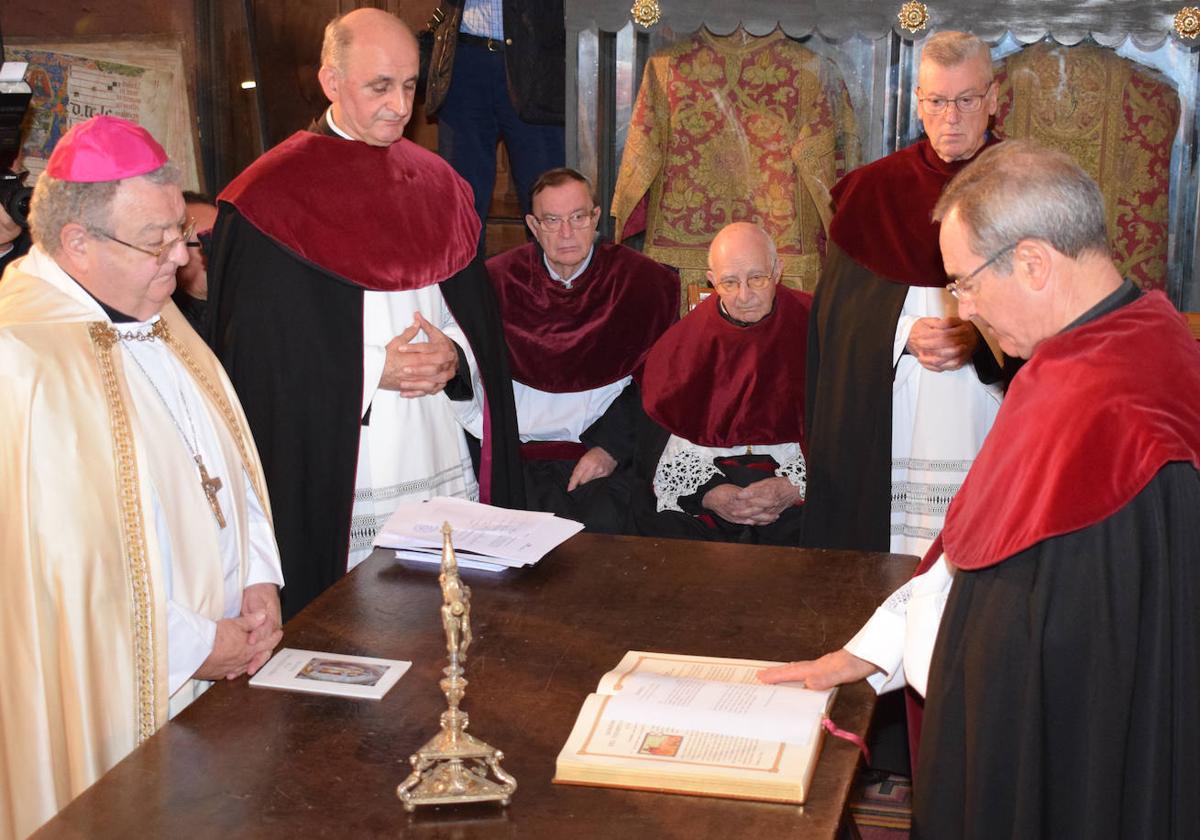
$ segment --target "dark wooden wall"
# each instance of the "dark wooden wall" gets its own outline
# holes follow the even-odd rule
[[[163,0],[19,0],[1,0],[0,29],[4,37],[65,38],[112,38],[155,35],[179,38],[183,47],[203,181],[207,190],[216,193],[263,151],[308,125],[327,105],[316,77],[324,26],[334,16],[362,6],[375,6],[396,14],[419,32],[437,6],[437,0]],[[518,203],[507,170],[507,160],[501,154],[497,187],[490,214],[488,250],[490,254],[523,240]],[[423,103],[419,100],[407,135],[428,148],[437,149],[436,125],[425,118]],[[242,89],[242,82],[257,78],[258,89]],[[249,49],[252,39],[257,45],[256,55]]]

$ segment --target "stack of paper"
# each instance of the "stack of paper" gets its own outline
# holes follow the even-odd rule
[[[374,546],[395,549],[398,558],[439,564],[442,545],[441,523],[448,521],[452,529],[452,542],[459,567],[495,571],[534,564],[547,553],[583,528],[582,523],[557,517],[552,513],[511,510],[455,498],[440,497],[424,502],[403,504],[395,510],[376,538]]]

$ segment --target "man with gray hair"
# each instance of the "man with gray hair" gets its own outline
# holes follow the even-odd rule
[[[1200,572],[1200,350],[1177,311],[1160,292],[1143,293],[1119,273],[1109,254],[1100,189],[1068,155],[1012,140],[984,153],[947,187],[935,210],[945,268],[962,315],[992,327],[1006,353],[1029,360],[1014,379],[996,423],[947,514],[945,528],[913,580],[889,602],[899,621],[891,656],[865,661],[842,649],[819,660],[771,669],[769,680],[802,679],[814,689],[875,674],[898,686],[907,680],[925,694],[924,726],[917,763],[913,836],[925,838],[1036,837],[1194,838],[1200,826],[1200,800],[1185,793],[1200,785],[1200,721],[1195,712],[1200,686]]]
[[[238,391],[259,444],[276,515],[276,532],[289,585],[284,594],[284,615],[291,616],[371,553],[378,530],[400,503],[450,495],[520,508],[525,498],[517,450],[516,419],[498,307],[476,248],[479,226],[469,187],[443,160],[402,137],[411,114],[418,73],[418,42],[401,20],[379,9],[361,8],[333,20],[326,28],[319,79],[330,106],[310,130],[298,132],[259,158],[221,193],[209,269],[209,338]]]
[[[998,363],[979,330],[962,318],[948,293],[937,245],[938,226],[929,215],[945,183],[989,143],[988,124],[998,105],[987,44],[962,31],[931,35],[922,49],[916,97],[926,136],[913,145],[848,174],[831,191],[835,205],[828,252],[816,294],[809,338],[806,418],[809,464],[809,498],[804,527],[804,545],[923,554],[942,526],[945,510],[989,429],[999,405],[1000,389],[984,385],[1000,378]]]
[[[0,777],[0,837],[26,837],[143,741],[213,681],[257,671],[281,637],[278,588],[283,583],[261,466],[237,399],[220,365],[171,301],[177,269],[186,263],[194,222],[187,218],[177,170],[147,131],[125,120],[102,115],[75,126],[60,139],[34,189],[31,218],[33,249],[7,269],[0,287],[0,575]]]

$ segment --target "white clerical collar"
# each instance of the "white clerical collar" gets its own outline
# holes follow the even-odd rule
[[[342,130],[335,122],[332,113],[332,105],[327,109],[326,116],[326,121],[329,127],[334,133],[343,138],[349,140],[353,140],[355,139]]]
[[[545,253],[543,251],[543,261],[551,278],[570,289],[574,281],[583,273],[587,270],[594,253],[595,243],[593,242],[584,261],[579,266],[570,276],[564,279],[552,268]]]

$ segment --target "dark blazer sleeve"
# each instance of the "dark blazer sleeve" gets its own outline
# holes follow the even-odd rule
[[[635,382],[631,381],[605,412],[586,429],[580,436],[581,441],[590,448],[600,446],[622,466],[629,464],[633,458],[637,431],[643,412],[640,390]]]

